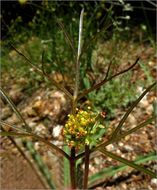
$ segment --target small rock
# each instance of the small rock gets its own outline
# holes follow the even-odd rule
[[[96,165],[99,165],[100,163],[100,159],[96,157],[95,159],[94,157],[94,161]]]
[[[148,190],[157,190],[153,188],[149,185],[148,186]]]
[[[22,89],[19,85],[13,85],[8,95],[9,95],[9,96],[16,106],[21,100],[22,100],[24,95],[23,96]]]
[[[35,150],[37,150],[38,151],[40,147],[39,144],[39,142],[35,142],[34,145]]]
[[[57,146],[61,146],[62,147],[63,146],[63,142],[56,140],[50,141],[53,142],[51,143]]]
[[[63,128],[63,126],[61,125],[55,125],[57,126],[53,127],[53,134],[52,134],[54,138],[60,137],[58,136],[60,135]]]
[[[133,151],[133,148],[131,146],[127,145],[124,146],[125,150],[129,151]]]
[[[151,184],[152,186],[157,188],[157,179],[156,178],[152,178],[154,179],[151,179]]]
[[[124,138],[126,142],[127,141],[130,139],[130,136],[128,135]]]
[[[139,105],[141,108],[145,108],[149,106],[149,100],[148,102],[146,95],[145,98],[144,96],[140,102],[139,101]]]
[[[108,158],[108,161],[111,162],[112,160],[112,158]]]
[[[152,114],[153,112],[153,105],[149,105],[146,109],[146,113],[148,114]]]
[[[41,100],[43,98],[41,96],[37,96],[36,98],[37,100]]]
[[[12,115],[12,111],[11,111],[10,107],[6,107],[2,109],[1,114],[1,119],[4,120],[11,116]]]
[[[95,171],[95,167],[90,164],[89,165],[89,170],[94,173]]]
[[[33,117],[37,116],[37,114],[34,109],[33,109],[30,107],[29,107],[24,111],[26,112],[28,116]]]
[[[40,110],[42,106],[43,102],[42,104],[42,100],[39,100],[35,102],[33,106],[33,108],[37,113],[41,111]]]
[[[156,61],[149,61],[148,63],[151,67],[156,66]]]
[[[109,152],[110,151],[115,150],[115,148],[113,144],[108,145],[106,148]]]
[[[121,155],[122,154],[120,150],[118,149],[117,148],[116,153]]]
[[[48,134],[45,126],[41,123],[40,123],[35,127],[35,131],[34,132],[38,135],[47,135]]]
[[[16,114],[14,112],[13,115],[7,119],[7,122],[10,123],[14,124],[14,125],[19,123],[20,121]]]
[[[36,123],[31,121],[27,121],[28,124],[29,122],[29,126],[32,128],[34,128],[36,125]]]
[[[137,123],[136,119],[133,114],[130,114],[128,117],[128,121],[131,126],[131,127],[135,127]]]
[[[121,147],[125,146],[124,145],[122,142],[120,142],[117,144]]]
[[[124,183],[121,185],[123,189],[127,189],[127,185]]]

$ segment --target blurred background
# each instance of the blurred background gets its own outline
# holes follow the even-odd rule
[[[18,1],[1,1],[1,85],[18,108],[34,131],[39,134],[57,143],[61,143],[63,139],[61,131],[66,121],[68,112],[70,114],[70,105],[64,94],[56,89],[51,82],[34,72],[24,58],[17,54],[12,45],[17,48],[20,52],[31,60],[33,64],[41,68],[43,62],[45,71],[57,82],[63,85],[72,93],[74,88],[75,70],[75,50],[77,53],[78,40],[79,22],[80,12],[84,7],[83,36],[79,89],[80,91],[102,81],[111,62],[111,69],[109,75],[112,75],[134,63],[138,56],[140,58],[139,62],[135,69],[114,80],[107,83],[98,90],[93,91],[87,96],[81,99],[78,107],[84,108],[90,106],[97,112],[106,111],[106,125],[112,128],[120,119],[132,102],[142,93],[145,88],[153,82],[156,76],[156,71],[155,67],[156,63],[156,1],[151,0],[135,1],[124,0],[110,1],[106,0],[102,1],[36,1],[20,0]],[[129,159],[133,159],[140,154],[147,154],[154,150],[154,129],[152,124],[142,133],[140,132],[134,136],[122,142],[126,149],[119,144],[108,148],[113,152],[119,150],[118,154],[126,156]],[[126,127],[134,126],[151,115],[155,110],[155,91],[153,91],[140,103],[137,109],[129,116]],[[29,175],[23,175],[30,170],[26,167],[21,176],[13,175],[11,183],[7,183],[10,169],[9,163],[8,159],[3,165],[2,175],[4,176],[2,186],[8,189],[14,186],[21,188],[41,188],[39,181],[32,175],[33,184],[26,183],[29,179]],[[106,188],[116,189],[118,184],[119,189],[130,189],[136,185],[136,189],[147,188],[150,183],[149,189],[154,188],[154,184],[149,177],[141,174],[139,178],[137,173],[130,174],[131,180],[126,179],[111,183],[107,183],[108,177],[103,184]],[[18,125],[20,124],[16,116],[5,102],[1,102],[2,111],[1,118],[4,120]],[[36,152],[39,151],[43,159],[48,166],[51,174],[54,169],[52,166],[55,162],[50,154],[45,153],[45,148],[33,141]],[[109,162],[103,162],[100,155],[100,159],[92,158],[90,172],[92,174],[98,170],[109,166]],[[72,49],[68,41],[69,37],[73,48]],[[140,141],[140,146],[133,142]],[[154,162],[150,162],[151,167],[154,167]],[[22,179],[26,179],[22,183],[18,182]],[[4,141],[4,151],[7,143]],[[112,165],[117,164],[110,160]],[[23,165],[18,167],[24,168]],[[61,170],[58,174],[60,177]],[[105,188],[100,185],[101,189]]]

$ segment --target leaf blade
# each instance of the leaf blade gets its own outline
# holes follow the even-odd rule
[[[69,186],[70,188],[70,165],[68,160],[64,158],[63,162],[64,166],[64,186],[68,188]],[[64,146],[63,150],[68,154],[70,153],[69,147],[68,146]]]
[[[155,116],[154,116],[150,118],[149,118],[145,121],[141,123],[132,129],[131,129],[128,131],[127,131],[120,135],[114,138],[112,138],[105,142],[101,144],[94,148],[92,149],[95,150],[96,150],[101,147],[105,147],[112,143],[118,142],[120,140],[128,135],[132,134],[132,133],[137,131],[139,129],[146,126],[148,124],[152,122],[155,118]]]
[[[126,170],[128,167],[127,165],[123,164],[122,164],[118,166],[109,167],[104,169],[97,173],[90,176],[89,179],[89,186],[92,186],[94,183],[95,185],[98,180],[102,180],[103,178],[103,182],[106,177],[116,175],[114,174],[120,171]],[[148,161],[151,161],[156,160],[156,154],[157,153],[153,152],[147,155],[138,157],[135,161],[136,164],[144,163]]]
[[[18,110],[12,101],[6,93],[2,88],[0,88],[0,92],[3,97],[4,97],[7,102],[11,107],[16,114],[19,119],[21,120],[24,125],[24,128],[29,132],[31,132],[31,129],[26,122],[22,115]]]
[[[56,189],[55,184],[52,180],[52,179],[49,168],[48,167],[43,160],[40,154],[36,151],[32,142],[30,141],[26,141],[26,147],[30,153],[33,159],[39,170],[47,182],[50,188],[52,189]]]
[[[104,149],[101,148],[98,150],[107,156],[112,158],[113,159],[123,163],[126,165],[127,165],[135,169],[145,173],[146,174],[154,178],[156,177],[156,174],[150,170],[146,169],[143,167],[139,165],[135,164],[136,163],[132,161],[128,161],[128,160],[116,155],[116,154],[110,152]]]
[[[68,154],[63,151],[63,150],[59,148],[55,145],[50,142],[51,141],[46,140],[43,138],[37,135],[30,133],[32,134],[25,133],[21,133],[11,132],[1,131],[0,134],[2,136],[11,136],[26,137],[31,137],[40,141],[44,143],[50,147],[54,150],[55,150],[59,153],[61,154],[69,160],[70,158]]]
[[[91,149],[90,153],[91,153],[98,150],[100,148],[108,146],[110,144],[117,142],[128,135],[129,135],[134,132],[135,132],[139,129],[146,126],[146,125],[150,123],[155,119],[155,114],[153,117],[149,118],[145,121],[141,123],[137,126],[130,130],[126,132],[125,132],[122,134],[118,136],[114,139],[113,138],[106,141]],[[84,156],[84,152],[76,156],[76,159],[78,159]]]

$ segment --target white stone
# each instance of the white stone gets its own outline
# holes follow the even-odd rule
[[[157,179],[155,178],[154,177],[151,181],[152,186],[153,185],[157,185]]]
[[[63,126],[61,125],[56,125],[53,129],[53,137],[57,138],[61,133]]]
[[[127,145],[125,145],[125,149],[128,151],[133,151],[133,148],[131,146]]]
[[[109,151],[116,149],[113,147],[115,146],[111,144],[109,145],[105,148]]]

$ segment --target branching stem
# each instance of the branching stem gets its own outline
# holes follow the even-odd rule
[[[75,166],[76,162],[75,157],[75,147],[72,147],[71,149],[70,164],[70,173],[71,183],[71,187],[72,189],[76,189],[76,175],[75,171],[76,173]]]
[[[107,82],[120,75],[124,73],[125,73],[130,70],[138,63],[139,59],[138,57],[137,59],[134,64],[133,64],[127,68],[119,72],[114,75],[112,75],[112,76],[108,78],[104,77],[106,78],[99,83],[95,85],[94,84],[91,88],[84,90],[79,96],[78,94],[77,100],[78,100],[85,96],[94,90],[98,89],[99,88]]]
[[[68,154],[64,152],[64,151],[53,144],[49,141],[37,135],[30,133],[24,133],[10,132],[2,132],[4,131],[0,132],[0,135],[5,136],[10,136],[25,137],[31,137],[40,141],[44,143],[50,147],[51,149],[55,150],[59,153],[61,154],[69,160],[70,160],[70,158]]]

